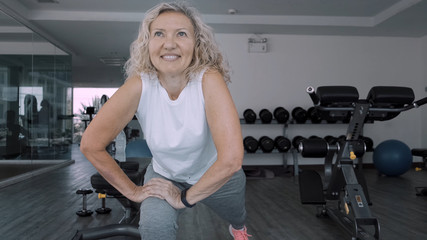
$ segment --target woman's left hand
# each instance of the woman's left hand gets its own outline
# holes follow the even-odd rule
[[[172,182],[165,179],[159,178],[153,178],[148,182],[144,185],[150,186],[152,192],[154,192],[158,195],[162,196],[170,205],[176,209],[180,209],[185,208],[185,205],[182,203],[181,198],[181,190],[172,183]]]

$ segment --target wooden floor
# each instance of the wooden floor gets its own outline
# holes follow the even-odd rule
[[[73,146],[73,157],[75,164],[41,175],[20,183],[0,189],[0,239],[7,240],[18,240],[27,239],[36,240],[61,239],[70,240],[77,230],[110,224],[118,222],[122,216],[121,205],[114,199],[107,199],[107,205],[113,209],[112,213],[108,215],[99,215],[95,214],[86,218],[79,217],[74,213],[81,208],[82,199],[74,193],[78,188],[90,188],[89,177],[96,171],[81,154],[76,146]],[[294,177],[284,176],[280,176],[270,179],[247,179],[247,209],[248,213],[247,226],[253,240],[279,240],[350,239],[335,222],[328,218],[316,218],[316,206],[300,205],[298,183]],[[380,221],[382,239],[388,240],[427,239],[427,197],[416,197],[414,188],[418,186],[427,186],[427,171],[416,172],[412,170],[398,178],[379,177],[374,169],[369,169],[365,171],[373,205],[371,209],[373,213]],[[194,208],[186,210],[180,217],[179,240],[216,240],[231,239],[228,233],[228,224],[219,218],[203,205],[199,204]],[[100,206],[100,202],[93,193],[88,199],[88,207],[93,210]]]

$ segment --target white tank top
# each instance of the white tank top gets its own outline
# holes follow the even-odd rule
[[[190,184],[195,184],[212,164],[217,160],[217,152],[207,122],[205,113],[204,98],[202,88],[202,78],[205,71],[203,71],[191,78],[176,100],[171,100],[168,95],[167,91],[162,87],[156,75],[142,73],[141,77],[143,85],[142,92],[136,115],[140,124],[148,145],[153,155],[152,161],[154,171],[163,176],[169,179],[180,182],[186,182]]]

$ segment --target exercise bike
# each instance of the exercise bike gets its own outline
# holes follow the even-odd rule
[[[323,180],[319,173],[313,170],[304,170],[299,175],[300,196],[302,204],[311,204],[318,205],[317,217],[328,216],[339,223],[351,236],[351,240],[380,239],[380,224],[378,219],[373,216],[369,207],[371,203],[367,186],[362,173],[362,158],[366,150],[366,146],[362,138],[363,126],[366,122],[383,121],[392,119],[404,111],[419,107],[427,102],[427,97],[414,102],[414,93],[412,89],[407,87],[394,87],[378,86],[371,89],[366,99],[359,99],[359,94],[356,88],[351,86],[323,86],[316,89],[312,87],[307,87],[307,92],[311,98],[316,109],[325,120],[350,120],[345,137],[335,145],[329,144],[324,139],[306,139],[300,142],[298,150],[303,157],[320,158],[325,158]]]

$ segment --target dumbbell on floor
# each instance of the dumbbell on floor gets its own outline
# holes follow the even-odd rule
[[[99,214],[107,214],[111,212],[111,208],[106,207],[106,201],[105,203],[106,195],[105,193],[98,192],[98,198],[101,199],[102,203],[102,206],[101,207],[96,209],[95,211]]]
[[[82,209],[76,212],[77,215],[80,216],[84,217],[86,216],[90,216],[94,213],[92,211],[87,209],[87,195],[93,193],[93,191],[89,189],[80,189],[76,191],[76,194],[81,195],[83,200]]]

